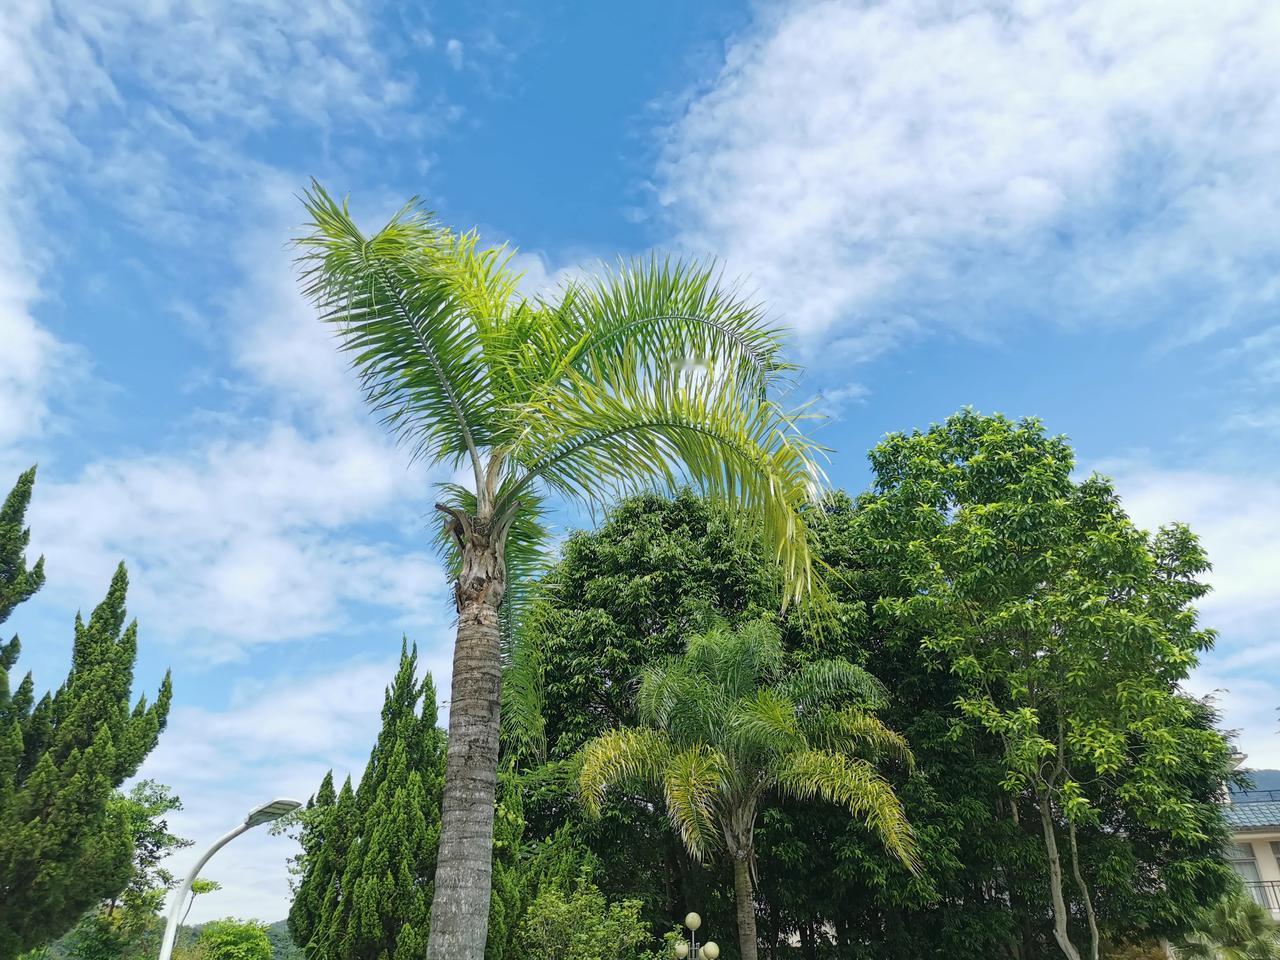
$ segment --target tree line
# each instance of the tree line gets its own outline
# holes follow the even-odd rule
[[[873,484],[858,498],[835,492],[804,515],[830,595],[820,621],[797,607],[779,615],[780,574],[748,522],[694,492],[624,498],[596,531],[573,534],[538,581],[507,651],[506,704],[487,958],[535,957],[570,949],[583,956],[642,957],[673,937],[676,919],[697,908],[729,957],[950,958],[1102,958],[1183,941],[1200,924],[1205,908],[1237,889],[1220,849],[1228,837],[1218,800],[1233,775],[1232,751],[1212,707],[1179,686],[1214,637],[1195,614],[1208,563],[1192,532],[1177,524],[1150,534],[1132,524],[1109,480],[1076,476],[1071,446],[1038,423],[965,411],[930,429],[888,437],[872,451]],[[290,927],[299,943],[323,960],[421,955],[429,911],[446,745],[434,722],[434,688],[415,679],[414,652],[406,651],[384,708],[384,728],[358,789],[326,780],[301,818],[302,849]],[[591,938],[612,917],[608,941]]]

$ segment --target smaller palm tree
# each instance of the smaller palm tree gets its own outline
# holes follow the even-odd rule
[[[722,845],[733,861],[739,934],[742,960],[756,960],[757,944],[753,893],[756,872],[754,834],[759,806],[771,791],[799,799],[818,797],[848,807],[910,870],[917,870],[915,841],[896,793],[872,763],[889,757],[911,766],[911,753],[901,737],[884,726],[870,711],[884,699],[883,687],[867,672],[845,660],[814,660],[787,668],[778,628],[768,621],[754,621],[734,631],[721,624],[691,639],[684,654],[647,668],[641,674],[636,704],[643,727],[611,730],[584,746],[579,787],[586,808],[597,816],[609,788],[624,782],[644,782],[663,789],[668,816],[692,856],[699,862]]]
[[[1280,960],[1280,928],[1271,918],[1268,911],[1248,897],[1238,894],[1225,897],[1207,911],[1197,929],[1176,946],[1176,956],[1181,960]]]

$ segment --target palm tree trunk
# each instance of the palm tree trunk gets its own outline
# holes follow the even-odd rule
[[[505,584],[503,565],[496,549],[468,523],[469,529],[459,535],[463,559],[456,587],[458,619],[453,663],[445,779],[442,802],[441,827],[427,954],[429,960],[483,960],[486,945],[491,891],[493,829],[498,757],[501,673],[498,610]]]
[[[735,856],[733,860],[738,930],[741,960],[757,960],[757,932],[754,901],[749,862],[746,856]]]

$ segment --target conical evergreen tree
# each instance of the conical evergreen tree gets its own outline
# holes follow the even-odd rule
[[[430,676],[416,681],[417,650],[403,647],[398,672],[385,695],[380,732],[357,789],[348,778],[336,793],[330,771],[302,813],[299,840],[303,850],[296,862],[298,877],[288,923],[293,940],[304,948],[309,960],[422,960],[426,948],[440,830],[440,808],[444,782],[446,734],[436,726],[436,690]],[[522,902],[517,862],[524,824],[518,791],[503,782],[496,819],[491,927],[500,933],[488,937],[487,960],[501,960]]]
[[[424,956],[439,834],[440,805],[445,763],[445,733],[436,726],[436,690],[429,676],[416,680],[417,649],[403,649],[397,675],[386,693],[382,715],[382,727],[357,790],[353,790],[349,778],[335,796],[331,772],[302,816],[300,876],[289,918],[290,933],[314,960],[420,960]]]
[[[70,674],[58,690],[34,703],[34,684],[29,672],[13,692],[8,679],[21,647],[16,636],[0,646],[0,960],[48,943],[67,931],[90,906],[118,895],[131,879],[132,840],[123,807],[109,802],[118,786],[134,773],[155,744],[167,718],[172,689],[167,674],[154,705],[141,698],[131,709],[129,701],[136,655],[137,624],[126,622],[127,573],[121,563],[102,602],[86,622],[77,613]],[[0,623],[43,584],[43,557],[28,569],[25,554],[30,532],[23,526],[34,480],[34,468],[22,475],[0,509]]]

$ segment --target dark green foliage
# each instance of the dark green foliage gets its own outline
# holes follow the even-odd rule
[[[137,622],[126,623],[127,576],[123,564],[116,571],[107,594],[86,622],[76,615],[71,671],[57,691],[34,702],[34,683],[29,673],[12,693],[8,677],[20,651],[17,637],[0,646],[0,960],[48,943],[67,932],[89,908],[119,895],[131,880],[133,851],[129,809],[113,800],[116,788],[134,773],[155,744],[167,718],[172,688],[166,675],[155,703],[129,703],[137,645]],[[43,580],[41,562],[28,570],[22,552],[28,539],[22,525],[34,475],[29,471],[6,500],[0,516],[0,621]]]
[[[255,921],[246,921],[228,918],[207,923],[201,927],[196,943],[197,951],[203,960],[272,960],[272,945],[268,935],[266,925]]]
[[[14,608],[35,593],[44,583],[43,557],[39,558],[33,567],[27,569],[25,554],[31,533],[24,525],[25,516],[31,497],[36,471],[34,466],[22,474],[0,508],[0,625],[5,622]]]
[[[612,727],[635,724],[634,677],[642,665],[682,652],[687,630],[702,624],[712,610],[730,621],[777,609],[780,597],[775,570],[762,561],[757,539],[711,503],[687,491],[671,499],[651,494],[627,498],[611,510],[598,531],[571,535],[528,613],[521,643],[535,648],[545,678],[543,709],[548,756],[554,761],[566,761],[593,737]],[[526,813],[532,838],[547,838],[567,823],[601,863],[595,881],[610,900],[640,899],[646,920],[654,931],[664,931],[694,903],[727,940],[734,928],[733,881],[724,862],[707,869],[695,865],[666,823],[661,804],[609,799],[599,820],[582,822],[579,804],[554,767],[539,772],[526,788]]]
[[[911,960],[1055,957],[1043,843],[1033,809],[1003,788],[1007,762],[1000,739],[979,726],[959,724],[956,702],[965,692],[965,678],[946,669],[922,647],[928,633],[881,602],[913,595],[901,561],[912,543],[869,528],[859,503],[839,493],[805,519],[838,605],[841,626],[818,640],[793,619],[783,623],[788,649],[851,660],[883,680],[891,695],[880,717],[910,743],[919,767],[899,793],[920,843],[921,875],[913,879],[842,812],[819,804],[785,801],[764,809],[757,837],[761,881],[757,899],[762,957],[789,957],[792,937],[805,958]],[[572,536],[526,622],[524,642],[535,643],[545,660],[546,733],[551,763],[527,773],[526,810],[531,838],[569,831],[601,863],[594,880],[612,901],[637,898],[655,936],[692,907],[703,913],[706,931],[733,957],[732,878],[715,865],[705,870],[689,863],[660,814],[661,797],[632,797],[607,806],[600,823],[583,823],[564,781],[562,765],[587,738],[614,724],[633,724],[634,677],[643,667],[679,650],[684,630],[709,607],[735,622],[774,605],[771,578],[750,537],[734,537],[732,524],[705,502],[688,495],[673,500],[644,496],[622,502],[597,532]],[[1183,698],[1179,703],[1187,733],[1209,747],[1199,761],[1182,753],[1177,778],[1202,825],[1199,837],[1144,826],[1101,793],[1098,821],[1079,830],[1081,860],[1095,888],[1104,937],[1118,946],[1185,931],[1199,904],[1213,901],[1230,878],[1214,847],[1222,835],[1212,802],[1228,775],[1210,708]],[[1165,539],[1162,548],[1170,558],[1187,551],[1187,542]],[[1004,465],[1005,483],[1016,482],[1019,461]],[[895,474],[885,463],[884,483]]]
[[[436,725],[436,692],[429,675],[419,682],[416,678],[417,648],[402,651],[398,673],[387,691],[382,712],[382,727],[358,788],[353,788],[349,777],[335,795],[330,773],[301,816],[299,879],[289,919],[290,934],[309,956],[321,960],[420,960],[425,952],[440,820],[439,807],[445,760],[445,735]]]

